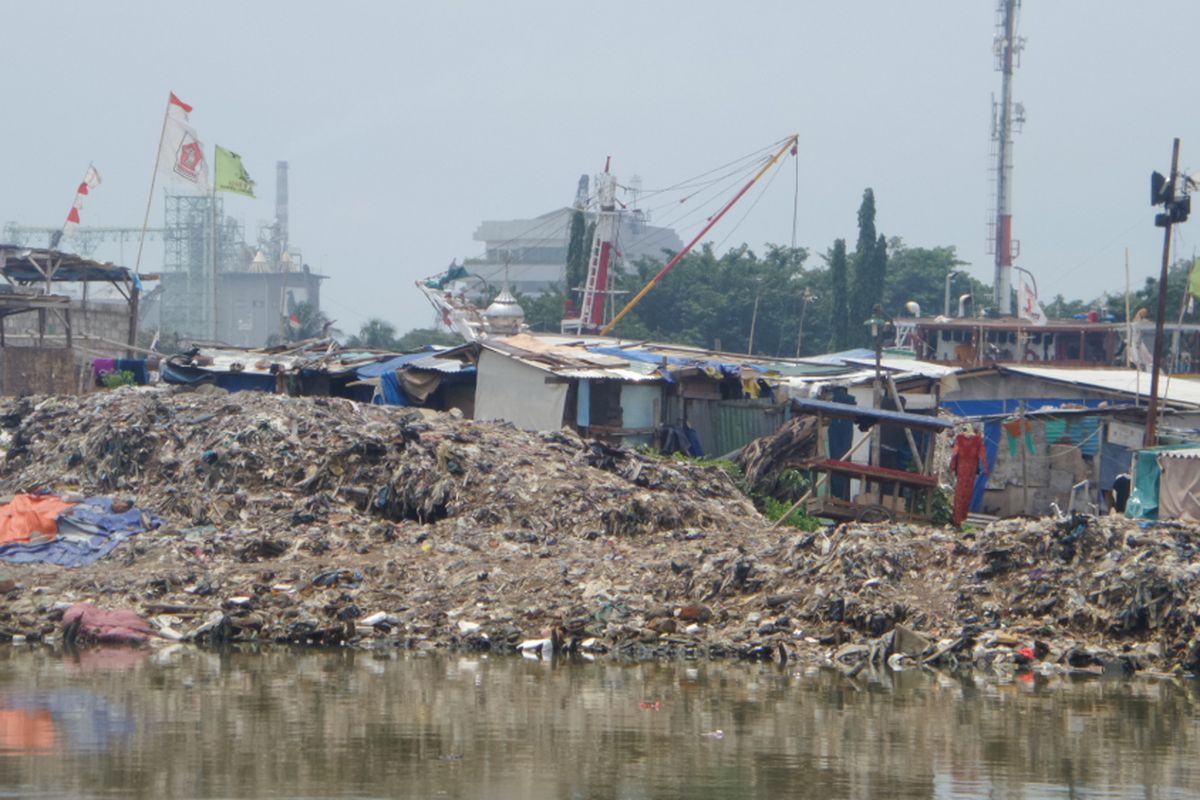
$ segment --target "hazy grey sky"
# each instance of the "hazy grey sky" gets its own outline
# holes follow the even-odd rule
[[[384,317],[402,330],[431,323],[432,313],[412,283],[482,249],[470,238],[481,219],[532,216],[571,202],[579,174],[598,172],[609,154],[620,177],[638,174],[651,187],[697,174],[795,132],[801,133],[798,244],[822,253],[837,236],[854,240],[856,209],[864,186],[876,191],[879,230],[915,246],[954,245],[977,277],[991,283],[993,258],[986,254],[991,98],[1000,88],[991,50],[997,12],[993,0],[722,2],[241,2],[9,2],[0,5],[5,126],[0,151],[0,220],[45,225],[61,223],[89,160],[105,180],[84,208],[84,224],[135,226],[141,222],[166,96],[171,90],[196,107],[190,119],[203,140],[237,150],[259,185],[259,200],[227,195],[227,209],[246,221],[248,234],[273,216],[274,162],[286,158],[291,168],[291,239],[311,266],[328,275],[322,305],[350,333],[370,316]],[[1172,137],[1182,137],[1182,164],[1200,169],[1200,110],[1193,93],[1190,33],[1200,29],[1200,4],[1190,0],[1024,0],[1019,31],[1028,40],[1014,90],[1029,119],[1015,143],[1014,235],[1022,244],[1017,263],[1036,273],[1043,295],[1090,296],[1124,287],[1124,247],[1131,249],[1134,286],[1157,271],[1161,238],[1147,201],[1149,171],[1167,171]],[[794,174],[791,163],[725,245],[791,242]],[[1180,227],[1180,253],[1190,256],[1199,238],[1192,222]],[[148,243],[144,269],[161,264],[162,244]],[[161,189],[157,189],[152,224],[162,224]]]

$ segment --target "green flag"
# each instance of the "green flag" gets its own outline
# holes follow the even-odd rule
[[[1188,290],[1191,295],[1196,298],[1200,298],[1200,256],[1195,261],[1191,270],[1189,278]]]
[[[216,154],[215,163],[215,190],[233,192],[251,197],[255,196],[253,191],[255,183],[250,177],[242,163],[240,155],[217,145],[215,149]]]

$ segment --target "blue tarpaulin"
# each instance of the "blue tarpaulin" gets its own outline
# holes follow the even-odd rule
[[[384,373],[380,377],[380,388],[382,396],[380,404],[387,405],[407,406],[411,405],[407,395],[401,385],[397,373],[393,371]]]
[[[121,542],[138,533],[157,527],[162,523],[156,516],[135,507],[123,512],[113,512],[112,499],[108,497],[95,497],[86,500],[61,514],[58,519],[58,532],[53,540],[35,543],[15,542],[0,546],[0,561],[11,563],[50,563],[62,566],[76,567],[91,564],[106,556]]]
[[[383,361],[368,364],[356,369],[356,375],[360,380],[379,377],[402,368],[416,361],[422,360],[439,351],[435,349],[430,349],[414,353],[402,355]]]

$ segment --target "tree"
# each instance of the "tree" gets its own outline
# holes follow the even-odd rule
[[[410,330],[395,340],[393,349],[398,352],[412,352],[423,349],[428,345],[451,346],[456,346],[463,343],[462,338],[456,334],[432,328],[418,328]]]
[[[395,350],[396,329],[393,325],[379,318],[373,317],[364,322],[357,335],[351,336],[347,342],[346,346],[385,350]]]
[[[864,192],[858,213],[858,237],[855,251],[850,263],[849,341],[854,345],[865,346],[869,336],[863,323],[870,317],[873,306],[880,301],[883,285],[872,285],[872,272],[879,267],[874,252],[878,243],[875,224],[876,209],[873,191],[869,186]]]
[[[285,337],[287,341],[301,341],[307,339],[328,337],[339,333],[333,326],[336,320],[331,320],[313,304],[306,302],[301,302],[294,307],[292,318],[287,321]]]
[[[829,268],[832,299],[830,326],[830,349],[836,352],[847,349],[851,346],[850,329],[850,304],[848,290],[848,270],[845,239],[837,239],[826,258]]]
[[[882,303],[886,311],[894,316],[900,313],[908,302],[914,301],[919,304],[922,316],[934,316],[943,313],[946,278],[949,273],[966,265],[957,256],[954,247],[908,248],[899,237],[893,237],[888,243],[887,279],[884,288]],[[953,299],[968,290],[981,296],[990,293],[990,288],[965,275],[955,277],[952,289]]]
[[[1181,309],[1187,310],[1184,305],[1192,263],[1191,259],[1179,259],[1169,266],[1167,284],[1166,314],[1165,321],[1170,322],[1178,321]],[[1147,277],[1142,287],[1131,294],[1130,303],[1131,314],[1136,315],[1139,309],[1145,309],[1152,320],[1156,316],[1157,310],[1159,281],[1156,273],[1155,277]],[[1115,319],[1125,321],[1125,303],[1124,292],[1108,296],[1106,303],[1078,304],[1090,307],[1103,307],[1106,313],[1111,314]],[[1198,312],[1184,314],[1184,320],[1197,320]]]

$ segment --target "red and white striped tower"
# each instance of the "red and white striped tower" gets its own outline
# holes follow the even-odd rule
[[[609,290],[609,276],[617,230],[618,214],[615,201],[616,179],[610,172],[610,159],[606,159],[604,174],[595,177],[599,209],[581,304],[580,332],[596,332],[605,322],[604,316]]]
[[[1015,116],[1012,95],[1012,78],[1023,44],[1016,34],[1017,15],[1021,0],[997,0],[998,29],[994,42],[997,68],[1002,74],[1001,100],[998,108],[994,108],[992,136],[996,146],[996,188],[994,234],[993,244],[995,260],[994,302],[1001,316],[1012,316],[1012,267],[1017,248],[1012,237],[1012,219],[1011,200],[1013,161],[1012,157],[1014,124],[1019,126],[1023,121],[1023,112],[1018,103]]]

